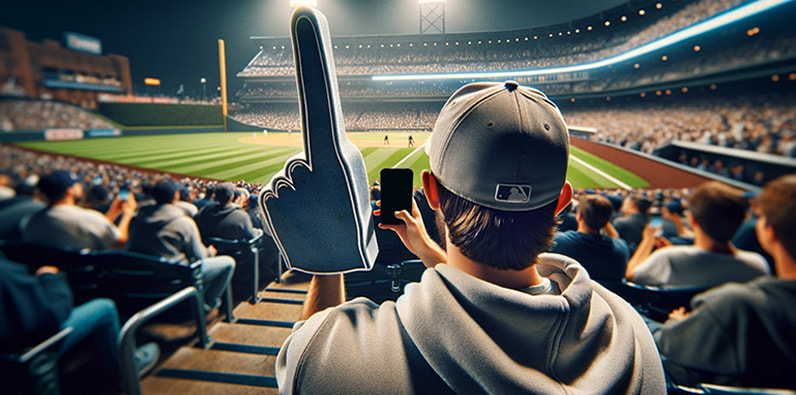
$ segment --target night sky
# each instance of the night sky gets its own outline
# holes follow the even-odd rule
[[[201,95],[201,76],[208,79],[208,92],[219,84],[217,38],[223,38],[226,43],[228,79],[230,94],[234,93],[242,83],[235,76],[258,51],[258,46],[250,40],[250,36],[271,36],[288,37],[288,24],[292,9],[288,0],[166,0],[116,1],[112,0],[32,1],[5,0],[0,13],[0,25],[23,31],[29,40],[38,41],[47,38],[57,40],[63,45],[63,32],[70,31],[101,39],[104,54],[113,53],[124,55],[130,59],[134,87],[138,91],[142,89],[144,77],[154,77],[162,80],[162,94],[173,94],[182,83],[188,94]],[[450,33],[515,29],[559,23],[593,14],[620,4],[627,0],[560,0],[556,1],[500,0],[446,0],[446,31]],[[416,0],[317,0],[319,9],[326,14],[333,35],[417,34],[419,7]]]

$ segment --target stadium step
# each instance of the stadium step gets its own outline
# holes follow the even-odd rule
[[[248,394],[252,393],[263,394],[277,393],[274,366],[279,348],[290,333],[293,325],[299,319],[309,282],[309,276],[287,272],[280,283],[273,282],[257,294],[261,300],[254,305],[244,301],[235,306],[234,313],[238,321],[234,323],[216,322],[208,330],[214,341],[208,350],[186,345],[179,349],[141,382],[142,390],[144,394],[189,393]]]
[[[192,380],[188,379],[181,379],[166,377],[159,377],[151,375],[143,380],[141,385],[143,394],[208,394],[231,395],[268,394],[278,394],[278,388],[260,387]]]
[[[223,343],[241,344],[265,347],[279,348],[285,339],[291,332],[291,328],[260,326],[255,326],[237,323],[233,324],[224,323],[220,323],[215,326],[211,332],[216,344]]]

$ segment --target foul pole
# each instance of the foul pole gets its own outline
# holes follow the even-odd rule
[[[228,112],[226,75],[225,56],[225,47],[223,39],[218,39],[219,60],[220,72],[221,99],[222,101],[222,115],[223,119],[224,131],[225,133],[227,130],[227,118]]]

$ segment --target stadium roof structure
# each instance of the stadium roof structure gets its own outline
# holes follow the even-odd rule
[[[423,74],[376,75],[371,78],[376,81],[390,81],[431,80],[452,79],[457,80],[478,78],[479,79],[487,78],[492,79],[523,77],[595,70],[634,59],[682,42],[768,11],[792,2],[792,0],[758,0],[751,3],[735,8],[651,42],[645,44],[614,56],[591,62],[560,67],[492,72],[435,73]]]

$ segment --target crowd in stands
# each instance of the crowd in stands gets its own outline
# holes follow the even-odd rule
[[[615,55],[697,23],[741,4],[743,0],[724,0],[718,1],[700,0],[686,5],[674,13],[642,26],[602,30],[598,39],[587,34],[586,26],[582,34],[570,34],[563,40],[547,41],[548,37],[525,40],[525,37],[505,37],[499,34],[490,35],[482,40],[475,39],[422,42],[406,43],[402,45],[390,44],[356,44],[335,47],[336,71],[341,75],[407,74],[476,71],[497,71],[552,67],[593,61]],[[276,49],[264,48],[252,62],[238,74],[239,77],[286,76],[293,75],[292,52],[280,46]],[[651,9],[647,17],[652,17]]]
[[[70,127],[84,129],[103,129],[114,128],[111,124],[98,117],[92,113],[76,106],[54,101],[26,100],[0,100],[0,132],[7,132],[23,130],[38,130],[50,128]]]
[[[352,103],[343,103],[343,114],[346,130],[400,130],[411,129],[430,130],[433,126],[439,107],[438,103]],[[243,106],[237,111],[230,113],[230,117],[240,122],[265,128],[284,130],[299,130],[301,126],[297,106],[293,104],[250,104]]]
[[[732,97],[720,97],[685,100],[678,103],[656,103],[640,100],[630,104],[605,104],[587,109],[566,111],[564,115],[570,125],[596,126],[598,133],[594,136],[597,140],[652,154],[659,148],[675,140],[692,142],[722,147],[756,151],[762,153],[796,157],[796,96],[789,94],[770,94]]]
[[[766,291],[787,292],[793,281],[787,279],[792,268],[778,261],[790,259],[792,246],[771,239],[757,240],[754,228],[761,215],[778,235],[791,227],[796,187],[792,176],[773,183],[779,190],[766,189],[758,199],[717,183],[707,183],[695,189],[669,189],[642,191],[610,190],[576,190],[569,211],[563,212],[550,251],[576,258],[593,279],[608,286],[626,278],[638,284],[668,288],[687,286],[709,290],[662,322],[647,321],[665,358],[666,371],[681,385],[713,380],[726,384],[788,386],[784,377],[771,377],[770,372],[781,372],[789,357],[782,345],[794,341],[789,335],[759,327],[744,338],[726,339],[717,332],[728,323],[712,321],[716,311],[740,321],[759,318],[740,317],[731,304],[750,303],[744,294]],[[42,234],[32,229],[44,209],[56,199],[72,199],[69,210],[84,213],[76,217],[84,230],[92,220],[108,234],[91,240],[88,249],[119,247],[175,259],[189,259],[192,242],[199,257],[212,254],[212,247],[202,244],[202,234],[254,236],[262,225],[255,201],[261,186],[241,182],[233,184],[190,178],[170,179],[161,174],[145,173],[119,166],[30,152],[3,144],[0,212],[0,239],[9,240]],[[774,358],[765,371],[750,362],[755,359],[742,345],[765,338],[765,354]],[[144,372],[157,358],[157,348],[148,343],[138,348],[136,364]],[[35,274],[42,286],[57,292],[56,282],[64,276],[55,269]],[[95,308],[111,318],[115,312],[112,303],[100,299],[89,306],[69,307],[79,309]],[[235,265],[231,258],[221,256],[220,275],[227,282]],[[188,245],[176,246],[167,242],[175,232],[190,235]],[[56,225],[50,224],[42,243],[66,243],[52,232]],[[220,290],[212,286],[207,308],[215,307]],[[736,358],[742,365],[723,368],[723,361]],[[96,331],[119,331],[112,321]],[[214,269],[205,260],[207,276],[212,279]],[[132,191],[127,201],[119,200],[125,189]],[[21,217],[31,217],[30,221],[20,228]],[[73,247],[80,241],[74,239],[66,245]],[[422,189],[416,200],[425,199]],[[757,310],[771,307],[752,305]],[[770,316],[762,315],[759,319],[770,320]],[[700,347],[712,347],[710,353]],[[704,269],[709,262],[711,271]]]

